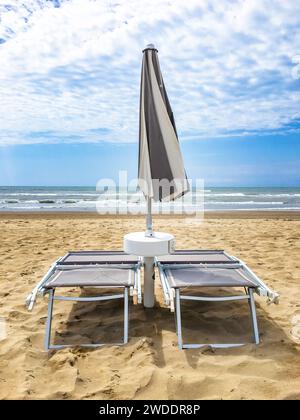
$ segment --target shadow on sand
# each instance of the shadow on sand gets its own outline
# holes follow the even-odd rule
[[[182,301],[182,318],[184,342],[219,343],[231,343],[244,342],[245,346],[237,348],[212,350],[209,346],[200,349],[184,350],[185,357],[190,366],[196,368],[199,357],[213,355],[240,354],[247,354],[251,351],[256,357],[263,358],[268,357],[274,359],[281,358],[281,352],[279,347],[294,343],[276,323],[272,320],[259,303],[260,298],[256,298],[256,304],[261,343],[258,347],[252,344],[253,338],[250,311],[246,301],[224,302],[218,303],[187,301]],[[101,302],[79,302],[75,303],[55,302],[54,310],[52,344],[67,344],[78,345],[84,343],[120,343],[123,339],[123,300],[112,300]],[[141,305],[133,305],[130,297],[129,308],[129,343],[125,346],[136,346],[142,339],[151,349],[153,363],[159,367],[165,367],[167,347],[177,351],[177,341],[174,315],[169,309],[158,304],[152,309],[146,309]],[[81,289],[81,296],[90,296],[97,295],[97,291],[92,289]],[[275,344],[274,337],[276,337],[277,352],[272,352],[269,347],[267,354],[264,349]],[[218,289],[219,294],[232,294],[233,290]],[[203,294],[211,294],[210,290],[203,290]],[[163,339],[163,332],[168,332],[167,337]],[[66,321],[65,313],[69,314]],[[104,293],[112,294],[108,290]]]

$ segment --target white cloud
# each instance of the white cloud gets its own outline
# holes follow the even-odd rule
[[[0,0],[0,38],[6,41],[0,45],[0,144],[13,144],[43,142],[102,141],[125,142],[138,141],[138,110],[141,51],[148,42],[154,42],[158,47],[162,70],[180,134],[182,139],[222,136],[278,130],[283,133],[296,128],[292,124],[300,118],[300,96],[299,83],[295,75],[296,58],[300,53],[300,3],[292,0],[214,1],[153,0],[149,3],[138,0],[121,0],[117,2],[101,0],[30,1],[14,2]]]

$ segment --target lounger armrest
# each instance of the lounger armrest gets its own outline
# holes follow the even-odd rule
[[[25,303],[26,306],[29,311],[32,311],[33,308],[38,294],[43,291],[43,286],[46,282],[51,276],[54,272],[57,266],[57,264],[65,257],[61,257],[53,263],[50,267],[48,271],[41,280],[34,288],[31,292],[27,297]]]
[[[26,306],[29,311],[31,311],[33,307],[35,299],[34,292],[33,290],[27,297],[25,303]]]
[[[255,290],[258,295],[261,296],[267,297],[267,303],[269,304],[273,303],[275,304],[279,304],[279,300],[280,294],[270,289],[253,271],[248,267],[244,261],[240,260],[241,264],[243,265],[243,269],[256,281],[257,285],[256,289]]]
[[[31,293],[27,296],[25,303],[26,307],[27,307],[28,311],[32,311],[33,308],[36,301],[38,295],[44,296],[43,295],[45,294],[46,290],[44,289],[40,289],[34,288]]]
[[[268,294],[268,298],[267,302],[268,304],[272,304],[273,303],[277,305],[279,304],[279,300],[280,296],[277,292],[273,292]]]
[[[275,304],[279,304],[279,297],[280,297],[279,293],[269,290],[267,290],[261,287],[257,287],[259,288],[256,288],[256,291],[259,296],[266,297],[267,299],[267,303],[270,304],[274,303]]]

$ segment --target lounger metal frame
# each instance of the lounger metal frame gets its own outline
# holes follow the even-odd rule
[[[109,268],[129,269],[134,271],[134,286],[90,286],[98,289],[104,288],[109,289],[113,288],[124,289],[123,293],[106,296],[80,297],[60,296],[55,296],[55,288],[44,288],[47,282],[57,270],[61,271],[86,269],[87,264],[73,263],[75,264],[65,264],[64,261],[69,254],[68,253],[58,259],[50,266],[49,270],[28,296],[26,300],[26,305],[28,310],[32,311],[38,295],[49,295],[48,306],[48,314],[46,323],[45,350],[54,349],[60,349],[70,347],[100,347],[108,344],[121,345],[128,343],[129,313],[129,295],[133,296],[137,294],[137,302],[142,304],[142,294],[140,270],[143,262],[140,260],[136,263],[122,263],[118,264],[109,262],[103,263],[96,263],[88,264],[89,267],[102,269]],[[112,299],[124,299],[124,328],[123,341],[119,343],[92,343],[73,345],[69,344],[59,345],[55,345],[51,344],[51,331],[52,325],[53,305],[55,300],[66,301],[92,302],[110,300]]]
[[[163,273],[164,269],[171,268],[184,268],[194,266],[194,267],[209,268],[242,268],[251,278],[254,282],[256,286],[254,290],[260,296],[267,297],[267,303],[272,304],[270,303],[278,304],[279,302],[280,294],[276,292],[271,289],[249,268],[245,262],[233,256],[222,250],[181,250],[176,252],[176,254],[181,255],[189,254],[206,253],[211,253],[213,252],[223,254],[231,260],[225,263],[177,263],[175,262],[171,264],[161,263],[156,257],[155,262],[160,274],[161,281],[165,283],[161,285],[164,291],[165,302],[168,306],[171,304],[174,310],[174,305],[170,302],[171,294],[167,283],[165,274]]]
[[[65,255],[59,258],[52,264],[47,272],[34,288],[31,292],[26,299],[26,305],[28,310],[32,311],[38,295],[45,295],[47,291],[44,286],[54,273],[57,270],[67,270],[82,269],[86,268],[86,265],[78,264],[68,264],[60,263],[69,255],[65,253]],[[112,263],[98,264],[93,264],[89,267],[98,268],[103,268],[107,267],[112,268],[130,268],[134,270],[134,286],[130,288],[130,295],[137,295],[137,300],[139,304],[142,303],[142,294],[141,281],[140,270],[142,265],[142,261],[140,259],[139,262],[135,264],[129,264],[125,263],[119,264]]]
[[[224,348],[239,347],[245,345],[245,343],[192,343],[188,344],[183,342],[182,324],[181,315],[181,301],[184,300],[214,302],[234,301],[241,300],[248,300],[249,305],[251,314],[252,324],[254,339],[255,344],[259,344],[259,334],[255,304],[253,292],[253,288],[247,288],[247,292],[243,295],[227,296],[210,297],[202,296],[197,296],[181,295],[179,288],[175,288],[175,317],[176,331],[178,339],[178,345],[179,349],[183,349],[200,348],[205,346],[209,346],[213,348]]]
[[[116,294],[104,296],[83,297],[55,296],[55,289],[49,289],[48,309],[48,313],[47,317],[46,326],[45,342],[44,343],[46,351],[53,349],[57,350],[59,349],[73,347],[89,347],[87,348],[101,347],[109,344],[112,345],[122,345],[128,343],[129,316],[129,287],[123,287],[124,291],[122,294]],[[118,343],[98,343],[76,344],[69,344],[55,345],[51,344],[51,332],[53,312],[53,307],[54,301],[69,301],[90,302],[111,300],[114,299],[124,299],[124,328],[123,341]]]
[[[244,261],[233,256],[225,252],[224,253],[225,255],[239,263],[245,272],[247,272],[250,276],[256,282],[257,286],[254,291],[260,296],[267,297],[267,303],[269,304],[273,303],[275,304],[279,304],[279,300],[280,296],[279,293],[276,292],[271,289],[264,283],[262,279],[257,276],[247,265]]]
[[[165,303],[175,315],[176,331],[178,338],[178,346],[180,349],[199,348],[207,345],[216,348],[224,348],[243,346],[246,343],[228,343],[222,344],[218,343],[208,344],[187,344],[183,342],[181,314],[181,306],[180,301],[185,300],[219,302],[242,300],[247,300],[249,304],[251,316],[254,339],[255,344],[259,344],[259,334],[254,295],[254,291],[261,296],[266,296],[269,303],[278,303],[279,298],[279,294],[273,291],[257,276],[249,268],[244,262],[229,254],[224,251],[218,250],[206,250],[202,251],[192,250],[175,252],[179,255],[203,253],[209,253],[214,252],[223,254],[230,259],[225,263],[221,262],[187,263],[166,263],[160,262],[156,257],[156,265],[159,272]],[[179,288],[174,288],[170,286],[166,272],[169,269],[180,269],[189,267],[204,268],[212,269],[217,268],[236,269],[240,269],[247,273],[253,283],[253,287],[244,288],[246,294],[242,295],[213,297],[182,295]]]
[[[236,258],[221,250],[186,250],[175,252],[179,255],[200,253],[202,254],[215,252],[224,254],[229,260],[225,262],[203,262],[165,263],[161,262],[156,258],[155,262],[159,272],[165,303],[175,314],[176,330],[178,338],[178,345],[180,349],[197,348],[208,345],[212,347],[219,348],[235,347],[244,345],[246,343],[218,344],[187,344],[183,342],[181,311],[181,300],[187,300],[217,302],[240,300],[247,300],[249,304],[251,315],[254,338],[254,343],[259,344],[259,336],[254,296],[254,291],[261,296],[266,296],[269,303],[278,303],[279,299],[279,294],[270,289],[259,277],[255,275],[243,261]],[[57,270],[78,270],[82,268],[86,268],[86,264],[76,263],[64,263],[65,258],[70,254],[67,254],[53,263],[49,270],[28,296],[26,300],[26,304],[29,310],[32,310],[38,295],[42,295],[49,294],[48,309],[48,315],[46,325],[46,329],[45,346],[46,350],[77,346],[84,347],[95,347],[104,346],[105,343],[97,343],[74,345],[51,345],[51,333],[53,309],[54,300],[71,301],[83,301],[88,302],[103,301],[113,299],[124,299],[124,329],[123,342],[114,344],[120,345],[128,342],[129,310],[129,295],[137,295],[137,303],[142,303],[142,295],[140,271],[142,264],[141,258],[138,263],[125,263],[118,264],[110,262],[102,263],[103,262],[89,264],[89,267],[98,268],[117,268],[130,269],[134,271],[134,286],[90,286],[94,288],[124,288],[123,293],[106,296],[80,297],[62,296],[55,296],[55,288],[48,289],[45,286],[48,281]],[[193,296],[181,294],[180,288],[175,288],[170,286],[166,272],[167,269],[181,269],[186,267],[239,269],[243,270],[251,279],[253,283],[253,287],[246,287],[244,295],[211,297],[209,296]]]

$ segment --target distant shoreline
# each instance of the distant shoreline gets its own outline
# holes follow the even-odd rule
[[[81,218],[94,219],[96,218],[101,219],[144,219],[145,215],[133,215],[129,214],[123,215],[119,214],[115,215],[109,214],[100,214],[90,211],[79,212],[81,211],[34,211],[0,211],[0,219],[42,219],[46,218],[53,219],[77,219]],[[225,211],[219,210],[221,211],[208,211],[204,212],[204,219],[279,219],[300,220],[300,210],[261,210],[257,211],[251,210],[244,210],[246,211],[236,210]],[[179,214],[158,214],[153,216],[154,220],[170,218],[177,219],[195,219],[191,216]]]

